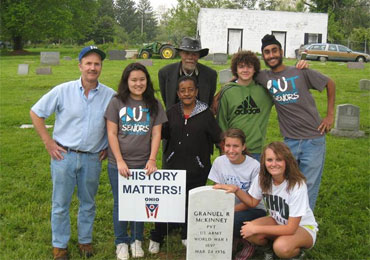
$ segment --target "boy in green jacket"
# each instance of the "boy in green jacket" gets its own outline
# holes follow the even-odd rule
[[[272,98],[264,88],[254,82],[254,78],[260,70],[260,62],[256,55],[250,51],[239,51],[233,55],[231,63],[231,70],[236,79],[235,81],[228,83],[223,87],[221,92],[218,110],[216,118],[219,125],[223,131],[232,128],[239,128],[246,134],[246,145],[253,158],[259,161],[265,138],[269,117],[273,103]]]

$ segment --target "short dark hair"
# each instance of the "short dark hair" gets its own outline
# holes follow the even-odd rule
[[[226,138],[235,138],[240,140],[243,146],[244,145],[246,144],[246,136],[244,132],[241,129],[237,128],[230,128],[221,134],[221,139],[223,144],[225,144]],[[243,155],[247,155],[250,156],[251,154],[249,152],[247,147],[245,145],[245,149],[242,152]]]
[[[195,87],[196,87],[197,90],[198,88],[197,81],[194,77],[185,75],[183,76],[182,76],[178,79],[177,84],[176,90],[180,89],[179,88],[180,83],[186,81],[190,80],[191,81],[193,82]]]
[[[232,56],[231,65],[231,69],[232,73],[236,78],[238,77],[237,72],[237,65],[241,63],[243,63],[250,66],[252,65],[254,68],[255,72],[253,78],[259,73],[260,69],[260,62],[256,54],[251,51],[239,51]]]

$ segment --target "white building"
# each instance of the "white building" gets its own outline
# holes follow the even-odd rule
[[[280,41],[286,57],[295,57],[295,50],[299,48],[302,44],[317,42],[327,42],[328,15],[325,13],[308,13],[296,12],[274,11],[246,10],[230,9],[217,9],[203,8],[199,11],[197,26],[197,36],[200,38],[203,48],[209,48],[210,53],[223,53],[232,54],[238,51],[239,48],[261,53],[261,40],[265,34],[274,34],[276,38]]]

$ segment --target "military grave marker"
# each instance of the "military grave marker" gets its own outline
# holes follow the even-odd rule
[[[234,211],[234,205],[235,195],[232,193],[227,193],[223,190],[216,190],[211,187],[213,186],[204,186],[193,189],[189,191],[188,224],[187,249],[186,260],[193,260],[197,259],[206,260],[222,260],[231,259],[232,255],[233,225]]]

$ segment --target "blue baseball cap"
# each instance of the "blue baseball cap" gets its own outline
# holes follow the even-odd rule
[[[88,54],[88,53],[93,52],[94,52],[100,55],[102,62],[105,59],[106,55],[102,50],[98,49],[98,47],[94,46],[86,46],[88,47],[84,47],[81,51],[79,55],[79,60],[81,63],[82,58]]]

